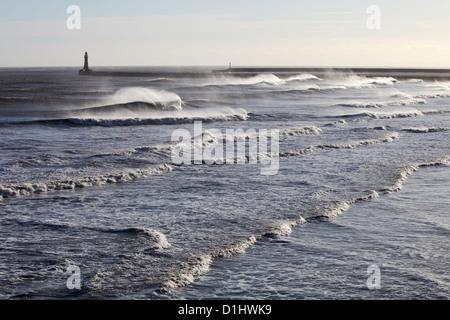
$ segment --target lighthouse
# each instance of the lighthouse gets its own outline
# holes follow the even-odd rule
[[[94,70],[89,69],[88,57],[88,53],[86,52],[85,51],[84,60],[84,66],[82,70],[79,70],[79,73],[82,74],[91,72]]]

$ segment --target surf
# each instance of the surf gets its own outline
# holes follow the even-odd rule
[[[119,118],[134,117],[151,113],[157,111],[167,111],[182,110],[183,101],[178,94],[169,91],[138,87],[121,88],[111,95],[102,99],[98,105],[90,106],[73,110],[69,113],[74,117],[91,117],[100,116],[112,118]]]
[[[4,199],[13,198],[24,196],[28,197],[34,195],[53,192],[81,189],[92,187],[103,186],[119,183],[131,182],[142,178],[172,172],[172,167],[167,164],[162,164],[146,168],[129,170],[113,173],[109,173],[101,175],[62,179],[58,179],[46,181],[34,181],[19,183],[10,183],[0,184],[0,200]]]

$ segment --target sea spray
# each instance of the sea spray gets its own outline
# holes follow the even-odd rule
[[[208,83],[208,84],[204,86],[233,86],[246,85],[244,86],[250,85],[265,84],[278,86],[286,83],[286,81],[281,79],[277,76],[273,74],[268,74],[262,73],[264,74],[260,74],[250,77],[240,77],[228,76],[216,77],[213,82]]]
[[[167,106],[171,106],[175,107],[180,111],[182,107],[182,100],[178,94],[169,91],[152,89],[140,87],[127,87],[119,90],[109,97],[105,98],[104,103],[112,105],[115,104],[121,104],[133,102],[144,102],[152,104],[161,104]]]

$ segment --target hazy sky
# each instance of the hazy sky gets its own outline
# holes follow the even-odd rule
[[[0,67],[29,66],[82,66],[84,52],[89,51],[91,66],[126,66],[178,65],[193,66],[200,65],[227,66],[230,61],[235,66],[258,65],[281,66],[379,66],[450,67],[450,2],[441,0],[390,0],[338,0],[275,0],[230,0],[226,1],[202,0],[161,0],[97,1],[75,0],[6,1],[0,0]],[[69,30],[67,20],[73,16],[67,13],[68,5],[77,5],[81,10],[80,29]],[[373,4],[381,10],[379,16],[373,11],[366,11]]]

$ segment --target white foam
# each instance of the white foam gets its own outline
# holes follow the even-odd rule
[[[393,184],[382,189],[384,191],[392,192],[399,191],[402,189],[403,182],[407,180],[407,179],[411,174],[419,169],[419,165],[415,164],[405,166],[400,169],[396,176],[395,181]]]
[[[180,268],[178,270],[174,270],[174,273],[166,279],[162,281],[160,289],[162,292],[170,290],[187,286],[194,282],[195,278],[208,272],[213,259],[211,255],[206,254],[191,258],[187,261],[179,261]]]
[[[137,234],[140,234],[145,236],[150,242],[152,246],[150,247],[153,249],[160,249],[158,250],[166,249],[171,247],[171,245],[167,240],[166,236],[162,233],[152,229],[148,228],[132,228],[127,230],[127,231],[131,231]]]
[[[215,249],[213,252],[189,258],[185,261],[179,261],[180,268],[176,270],[166,279],[162,282],[160,290],[165,291],[172,289],[184,287],[194,282],[196,277],[200,276],[207,273],[213,261],[218,258],[229,257],[243,253],[257,241],[256,236],[251,236],[248,238],[225,245],[223,247]]]
[[[403,106],[419,104],[425,104],[426,100],[422,98],[414,97],[406,97],[401,99],[378,102],[366,102],[356,101],[343,104],[340,105],[345,106],[357,108],[381,108],[389,106]]]
[[[140,125],[163,124],[177,124],[190,123],[194,121],[214,122],[233,121],[247,121],[249,116],[246,110],[239,108],[235,109],[231,108],[216,108],[218,109],[195,110],[165,111],[156,111],[144,117],[136,117],[132,115],[129,117],[125,114],[97,117],[78,117],[66,119],[68,122],[83,126],[131,126]]]
[[[235,255],[242,254],[257,241],[256,237],[252,235],[248,238],[241,240],[235,242],[227,245],[221,248],[217,248],[216,250],[212,252],[212,257],[217,258],[227,257],[231,257]]]
[[[353,75],[343,80],[345,86],[350,87],[358,88],[361,87],[374,87],[377,85],[389,86],[393,85],[398,81],[394,78],[390,77],[374,77],[372,78],[363,76]]]
[[[432,94],[424,94],[418,95],[414,98],[423,99],[429,99],[442,98],[446,98],[450,97],[450,93],[436,93]]]
[[[353,89],[364,88],[374,88],[378,86],[392,86],[398,81],[394,78],[390,77],[369,77],[352,74],[353,75],[343,74],[329,73],[327,77],[332,81],[328,80],[326,86],[323,87],[326,89],[348,89],[355,88]]]
[[[89,187],[108,185],[109,184],[127,182],[154,175],[170,172],[172,169],[168,164],[163,164],[147,168],[130,170],[113,174],[108,174],[102,175],[68,179],[30,183],[0,185],[0,192],[1,198],[12,198],[22,196],[30,196],[35,194],[58,191],[79,189]]]
[[[129,103],[132,102],[144,102],[152,104],[156,104],[175,107],[179,110],[183,109],[182,108],[182,101],[180,97],[175,93],[169,91],[163,90],[157,90],[148,88],[138,87],[130,87],[126,88],[122,88],[110,96],[105,98],[103,104],[109,105]]]
[[[232,143],[239,141],[241,142],[247,139],[256,139],[260,136],[257,130],[252,130],[246,131],[242,130],[234,131],[231,135],[225,132],[218,136],[211,133],[206,129],[201,135],[194,137],[189,141],[178,142],[177,144],[171,148],[176,148],[182,150],[187,148],[199,150],[217,145]],[[279,154],[278,152],[267,151],[269,152],[258,152],[250,154],[235,156],[235,155],[224,157],[221,159],[220,163],[245,163],[252,160],[256,163],[262,159],[263,158],[270,162],[273,159],[278,158]],[[300,128],[286,129],[279,131],[279,137],[285,137],[315,134],[320,134],[322,130],[314,126],[307,126],[309,127]],[[273,133],[271,130],[269,136]]]
[[[264,236],[289,236],[292,232],[295,227],[302,224],[306,223],[306,221],[303,217],[299,217],[297,220],[293,221],[280,221],[276,222],[265,230],[264,232]]]
[[[277,85],[281,85],[286,83],[286,81],[281,79],[273,74],[268,74],[262,73],[264,74],[259,74],[255,76],[249,77],[232,77],[228,76],[220,77],[216,78],[214,82],[206,85],[250,85],[262,84]]]
[[[392,142],[400,137],[399,136],[398,132],[393,132],[378,138],[362,140],[347,143],[335,144],[328,144],[316,145],[301,149],[297,150],[286,151],[280,152],[280,157],[294,156],[306,154],[321,150],[340,149],[351,149],[365,146],[380,143],[388,142]]]
[[[402,190],[403,183],[406,181],[411,174],[419,170],[419,168],[424,167],[440,165],[446,165],[446,166],[450,165],[450,154],[449,156],[445,156],[437,159],[433,161],[419,163],[407,165],[400,168],[395,177],[395,182],[391,185],[385,187],[381,189],[381,191],[396,192]]]
[[[298,129],[296,128],[290,129],[280,130],[280,135],[281,137],[294,136],[307,135],[314,134],[316,135],[322,133],[322,131],[321,129],[314,126],[307,126],[309,127],[299,128]]]
[[[344,200],[326,202],[317,208],[315,213],[312,214],[312,218],[322,217],[325,218],[334,218],[342,214],[350,209],[351,205],[357,202],[362,201],[366,201],[372,199],[378,198],[379,194],[373,190],[360,195],[350,199]]]
[[[377,119],[386,119],[403,118],[410,117],[423,116],[422,112],[418,110],[408,110],[404,111],[400,111],[382,112],[367,112],[363,114],[366,115],[372,118]]]
[[[316,76],[311,74],[306,73],[302,73],[304,74],[301,74],[289,77],[286,79],[285,80],[286,82],[297,81],[317,80],[321,80]]]
[[[393,132],[378,138],[363,140],[352,142],[345,144],[328,144],[323,145],[323,148],[330,148],[347,149],[351,149],[374,144],[388,142],[392,142],[397,139],[398,139],[399,135],[399,133],[397,132]]]
[[[432,128],[426,127],[418,127],[414,128],[406,128],[402,130],[405,131],[416,133],[432,133],[439,132],[450,131],[450,127],[430,127]]]

